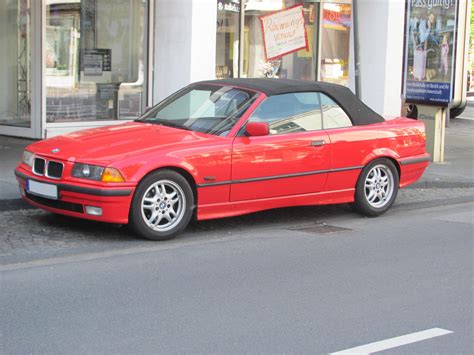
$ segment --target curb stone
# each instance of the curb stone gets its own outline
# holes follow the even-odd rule
[[[421,189],[440,188],[444,189],[455,188],[474,188],[474,181],[470,182],[471,181],[462,181],[458,182],[454,181],[444,181],[438,180],[440,181],[420,181],[406,187],[405,189]]]
[[[421,200],[416,202],[409,202],[401,204],[394,204],[391,208],[391,210],[398,211],[408,211],[415,210],[423,208],[437,207],[441,205],[454,205],[474,202],[474,195],[470,195],[472,196],[467,196],[448,198],[428,200],[426,201]]]

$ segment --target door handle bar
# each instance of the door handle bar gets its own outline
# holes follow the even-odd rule
[[[325,141],[323,140],[315,140],[317,141],[312,141],[311,144],[311,146],[315,147],[319,147],[324,145],[325,143]]]

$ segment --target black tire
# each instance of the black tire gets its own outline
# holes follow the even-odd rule
[[[139,184],[134,194],[130,210],[129,220],[129,224],[132,229],[141,236],[147,239],[159,241],[171,239],[183,231],[188,225],[193,213],[195,201],[193,192],[191,187],[187,180],[180,174],[172,170],[163,169],[154,172],[146,176]],[[174,191],[178,197],[178,201],[173,203],[170,197]],[[177,217],[173,223],[167,218],[171,218],[171,208]],[[155,202],[147,202],[146,208],[143,208],[145,203],[145,196],[148,200],[158,198]],[[148,222],[158,221],[153,229]],[[168,221],[169,227],[161,223],[161,220]],[[164,194],[159,188],[164,186]]]
[[[465,106],[459,106],[455,108],[451,108],[450,111],[450,119],[454,119],[459,116],[463,113],[466,107],[466,104],[463,105]]]
[[[418,109],[416,105],[412,104],[408,104],[407,111],[407,118],[416,119],[414,120],[418,119]]]
[[[369,217],[373,217],[378,216],[386,212],[393,204],[397,196],[399,185],[399,178],[397,169],[392,161],[386,158],[380,158],[369,163],[362,171],[357,182],[356,186],[354,206],[355,210],[359,213]],[[387,181],[389,181],[391,191],[388,197],[382,198],[382,190],[387,196],[388,194],[383,185],[385,181],[382,176],[387,176]],[[376,170],[380,171],[380,179],[376,178],[374,174]],[[374,194],[376,194],[375,198],[371,203],[369,200],[369,196],[374,199]],[[370,181],[379,181],[373,183]],[[366,188],[366,181],[368,185]]]

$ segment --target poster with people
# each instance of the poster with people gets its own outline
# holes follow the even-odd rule
[[[405,35],[404,84],[405,102],[443,106],[448,106],[452,96],[455,59],[457,14],[458,0],[407,0],[406,28]]]

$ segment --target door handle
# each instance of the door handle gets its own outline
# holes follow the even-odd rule
[[[325,140],[315,140],[317,141],[312,141],[311,144],[311,146],[315,147],[319,147],[324,145],[326,143]]]

